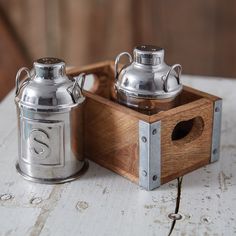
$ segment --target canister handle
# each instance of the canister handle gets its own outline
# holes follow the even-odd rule
[[[118,73],[118,65],[121,57],[125,55],[128,56],[130,64],[132,61],[133,60],[131,55],[127,52],[123,52],[121,53],[116,57],[115,62],[115,82],[118,78],[118,76],[120,72],[125,68],[123,67]]]
[[[80,73],[78,77],[76,77],[76,81],[82,92],[83,90],[84,85],[85,81],[85,78],[86,74],[85,73],[81,73],[81,75]],[[79,85],[79,81],[81,80],[81,85]]]
[[[17,95],[22,86],[26,83],[29,82],[30,78],[30,71],[27,67],[23,67],[19,69],[16,75],[16,86],[15,95]],[[22,82],[21,87],[20,84],[20,78],[21,74],[24,70],[25,71],[27,75],[27,79]]]
[[[174,64],[167,73],[165,77],[164,86],[164,88],[163,88],[165,92],[169,92],[168,85],[168,81],[170,74],[173,70],[177,69],[177,81],[179,85],[180,83],[180,78],[182,70],[182,66],[179,64]]]
[[[81,96],[82,95],[83,97],[83,89],[85,81],[85,77],[86,75],[85,73],[81,73],[80,75],[75,78],[75,81],[72,87],[71,94],[73,98],[73,99],[76,103]],[[80,92],[78,93],[79,92],[75,92],[79,90],[76,90],[76,86],[78,86],[80,88]],[[79,81],[81,80],[81,85],[79,85]]]

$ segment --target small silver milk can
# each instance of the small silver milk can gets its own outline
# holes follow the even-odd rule
[[[73,180],[86,171],[88,164],[83,158],[82,153],[82,105],[84,98],[82,91],[85,75],[81,74],[77,79],[69,78],[65,72],[65,62],[56,58],[43,58],[34,62],[32,71],[24,67],[19,70],[16,76],[16,88],[15,101],[17,106],[18,126],[19,136],[18,134],[19,158],[16,167],[18,171],[25,179],[36,182],[43,183],[61,183]],[[27,78],[20,83],[20,76],[23,71],[27,73]],[[81,87],[78,83],[81,82]]]
[[[153,114],[162,110],[167,110],[176,105],[177,100],[175,99],[182,90],[182,85],[180,82],[181,71],[182,69],[180,64],[176,64],[172,66],[168,66],[164,61],[164,49],[154,46],[145,45],[141,46],[137,46],[133,52],[133,57],[127,52],[120,53],[116,58],[115,63],[115,89],[118,102],[141,112],[148,114]],[[118,66],[121,56],[127,56],[130,63],[124,66],[118,72]]]

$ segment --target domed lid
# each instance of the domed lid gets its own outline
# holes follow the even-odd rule
[[[133,50],[134,60],[129,53],[125,52],[122,53],[117,56],[115,64],[115,73],[116,81],[115,85],[117,90],[122,92],[129,96],[138,98],[155,99],[160,99],[173,98],[181,92],[182,88],[182,84],[180,83],[181,69],[181,65],[177,64],[170,66],[166,65],[164,61],[164,49],[159,47],[147,45],[138,46]],[[121,56],[125,55],[129,57],[130,63],[126,65],[118,72],[118,64]]]
[[[78,81],[82,77],[84,81],[84,73],[76,79],[72,79],[66,76],[65,69],[65,61],[55,58],[42,58],[34,62],[33,69],[30,71],[24,67],[19,70],[16,77],[16,95],[15,99],[19,104],[27,107],[34,110],[40,110],[44,111],[55,110],[63,109],[71,107],[76,106],[84,101],[84,98],[80,87]],[[20,85],[19,82],[20,75],[22,71],[26,72],[28,78],[24,80]]]

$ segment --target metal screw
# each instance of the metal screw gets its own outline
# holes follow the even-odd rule
[[[153,136],[154,135],[158,132],[157,131],[155,128],[152,132]]]
[[[144,170],[143,169],[142,174],[143,176],[147,176],[147,172]]]
[[[145,144],[147,142],[147,138],[144,136],[143,135],[141,139]]]
[[[218,151],[216,147],[213,151],[214,156],[216,154],[217,154]]]
[[[182,215],[178,213],[171,213],[167,216],[171,219],[174,220],[181,220],[182,219]]]
[[[153,181],[156,181],[157,179],[157,175],[154,175],[153,177]]]

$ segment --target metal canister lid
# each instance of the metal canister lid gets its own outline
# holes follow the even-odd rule
[[[82,92],[83,81],[80,86],[78,81],[81,77],[84,82],[84,73],[76,79],[70,78],[66,75],[65,67],[65,63],[63,60],[56,58],[41,58],[34,62],[33,68],[30,72],[26,67],[20,69],[17,74],[16,79],[16,95],[15,100],[20,104],[28,107],[35,110],[51,110],[69,108],[77,105],[83,102],[84,98]],[[23,70],[27,73],[27,78],[20,85],[19,82],[20,75]]]
[[[167,65],[164,61],[164,49],[156,46],[145,45],[141,45],[134,48],[133,54],[133,58],[128,52],[123,52],[118,55],[115,62],[115,86],[118,93],[122,93],[128,96],[137,98],[148,99],[164,99],[175,98],[181,91],[183,86],[180,81],[181,72],[182,68],[180,64],[176,64],[171,66]],[[118,65],[120,58],[125,55],[129,58],[129,64],[122,67],[120,71],[118,71]]]

